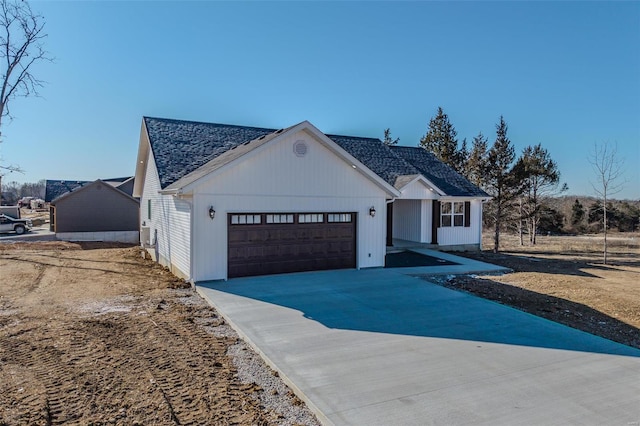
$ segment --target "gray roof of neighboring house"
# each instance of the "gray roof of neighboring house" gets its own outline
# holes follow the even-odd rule
[[[391,149],[403,158],[420,172],[425,177],[448,195],[455,196],[488,197],[488,194],[473,184],[453,169],[436,158],[434,154],[419,147],[392,146]]]
[[[165,189],[174,183],[179,186],[179,180],[186,177],[192,178],[196,175],[204,175],[237,158],[245,152],[268,141],[284,130],[272,129],[147,117],[143,117],[158,172],[161,188]],[[398,189],[420,174],[430,180],[448,195],[465,196],[487,196],[484,192],[478,189],[457,173],[431,155],[429,162],[419,161],[415,164],[404,156],[395,146],[391,150],[378,139],[336,135],[325,135],[391,185]],[[422,148],[414,148],[428,154]],[[450,183],[444,182],[444,178],[450,179]]]
[[[93,181],[58,180],[46,180],[45,193],[45,202],[50,202],[67,193],[78,189],[86,185],[95,182]],[[104,179],[100,179],[104,182],[124,192],[131,197],[133,187],[132,189],[121,187],[134,177],[127,177]]]
[[[95,185],[104,184],[106,188],[114,191],[124,197],[139,204],[139,200],[133,197],[125,191],[119,188],[119,185],[124,182],[116,182],[97,179],[98,180],[87,182],[81,186],[76,187],[76,188],[61,195],[52,200],[50,204],[54,205],[70,197],[72,197],[86,189],[91,187]]]
[[[113,186],[118,186],[118,184],[120,184],[128,180],[133,178],[132,176],[128,176],[126,177],[122,177],[103,179],[99,179],[102,180],[102,181],[110,184]]]
[[[90,181],[59,180],[46,180],[45,195],[45,202],[50,202],[62,195],[68,192],[72,191],[85,185],[92,182]]]

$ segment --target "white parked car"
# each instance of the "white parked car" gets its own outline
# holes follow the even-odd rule
[[[23,234],[28,231],[32,229],[32,221],[29,219],[18,219],[8,216],[4,214],[0,214],[0,233],[12,232],[16,232],[16,234]]]

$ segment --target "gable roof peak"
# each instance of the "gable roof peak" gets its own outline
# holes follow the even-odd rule
[[[440,160],[432,153],[421,147],[396,146],[389,147],[402,157],[415,168],[425,177],[434,184],[448,196],[479,197],[490,197],[487,193],[470,182],[463,176],[457,172],[452,168]]]

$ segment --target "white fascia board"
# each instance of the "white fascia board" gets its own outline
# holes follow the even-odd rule
[[[150,143],[145,122],[143,117],[141,127],[138,152],[136,164],[136,170],[134,179],[133,197],[141,197],[144,186],[144,181],[150,149]]]
[[[419,181],[422,183],[428,187],[426,188],[433,189],[436,193],[436,194],[442,197],[442,196],[446,196],[446,194],[428,179],[421,174],[420,174],[403,186],[402,188],[405,188],[410,185],[417,181]]]
[[[475,201],[473,200],[482,201],[487,201],[491,199],[493,197],[473,196],[450,196],[446,195],[448,196],[443,196],[438,199],[440,201]]]
[[[187,201],[193,198],[193,194],[192,192],[186,193],[180,188],[176,189],[168,189],[156,191],[161,195],[164,195],[176,197]]]
[[[170,189],[158,190],[158,193],[162,195],[178,195],[182,193],[182,190],[179,188],[175,189]]]

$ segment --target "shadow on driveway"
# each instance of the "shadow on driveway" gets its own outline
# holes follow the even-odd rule
[[[305,318],[318,322],[328,328],[337,329],[493,343],[595,353],[640,357],[640,350],[620,344],[474,296],[444,288],[417,278],[400,274],[387,269],[368,270],[342,270],[233,279],[226,282],[214,282],[198,283],[199,287],[292,309],[301,312]]]

